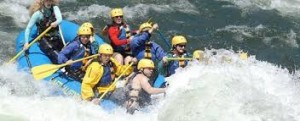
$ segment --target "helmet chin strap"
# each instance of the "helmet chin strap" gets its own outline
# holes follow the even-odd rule
[[[142,69],[141,72],[144,76],[149,77],[144,73],[144,69]]]

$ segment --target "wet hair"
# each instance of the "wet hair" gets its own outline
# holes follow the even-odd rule
[[[35,0],[33,4],[31,5],[29,9],[29,13],[30,17],[37,11],[41,9],[43,5],[43,2],[46,0]],[[53,5],[58,5],[59,4],[59,0],[51,0],[53,3]]]

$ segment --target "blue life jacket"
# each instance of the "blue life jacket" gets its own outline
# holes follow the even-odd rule
[[[61,64],[66,62],[71,59],[74,60],[80,59],[84,57],[86,53],[86,50],[85,48],[87,48],[91,51],[87,52],[88,55],[85,56],[87,56],[91,55],[95,53],[91,47],[90,43],[83,45],[80,40],[79,37],[76,37],[70,44],[69,42],[58,55],[58,63],[60,63]],[[83,65],[82,61],[75,63],[71,65],[70,66],[71,69],[78,69]]]
[[[113,67],[109,66],[103,66],[103,70],[104,69],[102,77],[99,81],[97,85],[101,86],[99,87],[106,86],[107,86],[111,84],[113,80],[112,81],[111,72],[111,68]]]
[[[152,41],[149,41],[151,35],[147,32],[142,32],[142,33],[135,35],[135,36],[132,40],[130,44],[131,49],[132,51],[132,55],[138,59],[139,60],[143,58],[147,58],[152,60],[155,61],[162,60],[162,58],[166,55],[164,51],[161,46],[156,43]]]
[[[184,67],[188,64],[188,60],[181,60],[182,62],[181,64],[179,60],[171,60],[173,61],[169,61],[167,67],[167,75],[166,75],[167,77],[175,73],[175,70],[180,67]],[[185,53],[181,56],[177,56],[172,53],[168,53],[168,57],[175,58],[186,58],[191,56],[189,55],[191,54]]]
[[[130,32],[130,28],[127,26],[126,28],[123,26],[120,27],[120,32],[118,38],[120,40],[128,39],[130,36],[129,37]],[[115,52],[124,53],[125,51],[129,51],[127,45],[124,45],[120,46],[115,46],[113,47]]]

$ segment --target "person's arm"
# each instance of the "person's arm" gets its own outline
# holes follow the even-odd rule
[[[71,43],[65,47],[64,46],[63,50],[60,51],[58,55],[58,63],[61,64],[66,62],[70,59],[66,56],[70,55],[71,55],[71,54],[74,50],[74,49],[78,47],[76,46],[75,42],[73,42]]]
[[[111,41],[114,45],[119,46],[128,44],[129,42],[127,39],[121,40],[118,38],[119,32],[120,32],[117,27],[110,27],[108,31],[108,34]]]
[[[26,28],[25,31],[25,37],[23,38],[25,38],[24,42],[27,43],[29,42],[29,38],[30,34],[32,28],[35,24],[36,23],[41,19],[42,15],[39,11],[38,11],[34,13],[30,19],[29,23],[28,23]]]
[[[156,59],[161,60],[165,61],[163,62],[166,63],[167,63],[166,57],[166,53],[165,52],[161,46],[153,42],[152,45],[155,50],[154,49],[155,53]],[[166,58],[163,60],[164,56]]]
[[[160,60],[158,63],[157,68],[160,74],[165,75],[163,76],[167,76],[169,67],[170,67],[170,62],[166,61],[168,62],[164,62],[164,59],[163,60]],[[165,59],[168,58],[173,56],[170,54],[165,54],[167,55],[162,58],[166,58]]]
[[[86,71],[86,73],[83,79],[81,87],[81,95],[82,99],[91,101],[94,96],[94,92],[93,90],[94,86],[98,83],[99,79],[103,76],[103,69],[104,71],[103,67],[98,64],[98,62],[94,62],[90,65],[89,65]]]
[[[149,83],[147,78],[141,78],[140,83],[141,83],[141,87],[149,94],[155,94],[164,93],[166,90],[166,88],[153,88]],[[136,77],[135,79],[137,79]]]
[[[134,37],[131,42],[130,45],[131,49],[136,48],[136,47],[145,45],[146,41],[148,41],[150,38],[151,36],[152,35],[147,32],[144,32],[140,34],[135,36]]]
[[[159,27],[157,23],[153,24],[153,25],[149,31],[147,32],[151,33],[155,30],[159,28],[157,27]]]
[[[58,6],[54,6],[53,8],[56,19],[56,21],[50,24],[54,24],[59,25],[62,21],[62,15],[60,10]],[[52,26],[55,27],[57,26]]]
[[[129,66],[130,65],[123,65],[119,63],[116,59],[112,58],[110,58],[110,60],[113,64],[114,63],[116,71],[115,72],[116,75],[119,76],[120,76],[125,69],[127,68],[127,67],[129,68],[126,70],[124,77],[125,76],[126,76],[130,75],[133,71],[133,67],[132,66],[130,67],[127,66]]]

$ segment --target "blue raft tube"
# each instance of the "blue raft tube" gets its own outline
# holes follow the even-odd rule
[[[38,45],[38,43],[34,43],[29,49],[27,55],[23,54],[19,57],[17,61],[19,70],[25,70],[25,71],[30,73],[30,69],[33,67],[45,64],[51,64],[51,62],[49,58],[41,51]],[[80,97],[81,88],[81,84],[80,81],[77,81],[72,78],[63,75],[61,71],[58,71],[48,77],[44,78],[43,81],[48,82],[63,89],[62,90],[63,95]],[[73,40],[77,35],[77,31],[79,27],[80,26],[72,22],[65,20],[64,19],[60,25],[61,32],[63,37],[63,40],[67,43]],[[16,40],[16,52],[18,52],[22,50],[24,43],[24,31],[21,31]],[[118,106],[111,101],[107,100],[102,100],[100,104],[103,109],[107,110],[111,110],[117,107]],[[165,81],[164,77],[160,74],[156,80],[155,79],[154,87],[161,87]],[[37,35],[37,28],[35,25],[30,33],[30,40],[36,39]],[[97,41],[100,45],[104,43],[103,39],[96,35],[95,37],[95,41]]]

